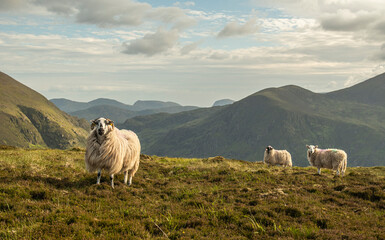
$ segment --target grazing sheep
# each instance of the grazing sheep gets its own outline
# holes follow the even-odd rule
[[[310,145],[306,145],[307,149],[308,148],[307,152],[307,156],[309,163],[313,166],[318,168],[318,174],[321,174],[321,168],[326,168],[335,170],[337,176],[341,173],[342,177],[343,176],[346,170],[347,164],[347,155],[344,150],[334,149],[318,149],[318,146]]]
[[[100,184],[101,170],[104,169],[110,175],[111,183],[111,187],[114,188],[114,174],[124,172],[124,183],[127,184],[128,175],[129,179],[128,185],[131,185],[133,177],[138,169],[139,165],[141,145],[139,140],[136,134],[129,130],[120,130],[114,126],[113,121],[103,118],[99,118],[91,121],[91,131],[87,141],[85,157],[86,168],[90,172],[98,171],[97,180],[97,184]]]
[[[276,150],[271,146],[267,146],[264,153],[264,163],[271,165],[291,166],[290,167],[292,166],[292,162],[291,155],[288,151],[284,150]]]

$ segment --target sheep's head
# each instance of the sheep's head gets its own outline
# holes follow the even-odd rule
[[[315,151],[318,147],[318,145],[313,146],[315,145],[306,145],[306,146],[308,149],[308,153],[309,155],[314,153]]]
[[[106,134],[112,130],[113,128],[114,130],[114,123],[112,120],[104,118],[100,117],[102,118],[94,119],[96,120],[91,120],[91,130],[95,129],[96,127],[96,131],[98,135],[102,136]]]
[[[269,154],[273,149],[273,147],[269,145],[269,146],[266,147],[267,154]]]

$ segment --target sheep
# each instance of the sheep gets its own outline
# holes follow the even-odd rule
[[[124,184],[127,184],[128,176],[129,176],[128,186],[132,185],[132,178],[138,170],[139,165],[141,145],[138,136],[133,131],[127,130],[120,130],[114,126],[113,120],[102,118],[91,120],[91,132],[87,139],[85,158],[86,169],[90,172],[98,171],[97,180],[97,184],[100,184],[101,170],[104,169],[110,175],[111,187],[114,188],[114,174],[124,172]]]
[[[325,168],[332,169],[336,171],[336,176],[337,176],[341,173],[342,177],[343,176],[346,170],[347,164],[347,155],[345,151],[338,149],[319,149],[317,145],[316,146],[312,145],[306,145],[307,149],[307,157],[310,164],[310,165],[318,168],[318,173],[320,176],[321,172],[321,168]]]
[[[286,150],[276,150],[271,146],[267,146],[264,153],[264,158],[263,162],[271,165],[275,165],[288,166],[292,167],[292,161],[291,154]]]

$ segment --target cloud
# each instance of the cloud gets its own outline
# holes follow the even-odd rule
[[[380,49],[377,53],[373,55],[373,60],[385,61],[385,43],[383,44],[382,45]]]
[[[252,18],[244,24],[242,25],[235,21],[228,23],[217,35],[218,38],[225,38],[229,37],[247,35],[255,33],[259,28],[256,23],[256,18]]]
[[[159,22],[170,25],[174,28],[181,29],[194,25],[196,22],[194,18],[187,15],[187,10],[177,7],[154,7],[148,3],[131,0],[115,0],[113,1],[107,0],[28,0],[0,0],[0,11],[6,11],[22,9],[27,9],[31,6],[38,7],[52,13],[66,16],[73,19],[78,23],[91,24],[101,27],[138,26],[149,21]]]
[[[192,26],[196,24],[196,23],[195,19],[186,15],[185,11],[179,8],[175,7],[160,7],[149,11],[147,14],[147,18],[155,20],[159,20],[165,23],[172,24],[173,24],[173,28],[180,29],[184,29]]]
[[[379,16],[378,17],[376,13],[365,11],[352,12],[351,10],[347,9],[339,9],[334,13],[327,13],[321,16],[320,21],[322,26],[325,30],[342,31],[355,31],[367,28],[370,24],[377,20]]]
[[[208,58],[214,60],[223,60],[228,59],[230,55],[229,54],[229,53],[222,51],[216,51],[212,53]]]
[[[177,6],[184,6],[188,7],[195,6],[195,2],[189,1],[184,2],[180,3],[182,2],[176,2],[172,5]]]
[[[123,46],[125,48],[122,52],[126,54],[143,54],[148,56],[152,56],[160,53],[165,52],[177,44],[179,37],[178,35],[179,33],[176,29],[168,31],[160,27],[155,33],[147,34],[142,38],[134,40],[128,43],[124,43]]]
[[[192,51],[196,49],[197,49],[197,47],[204,41],[200,41],[196,42],[193,43],[189,44],[188,44],[182,47],[180,51],[182,55],[186,55],[190,53]]]
[[[60,0],[62,1],[54,0],[32,0],[31,2],[35,5],[42,7],[51,12],[61,15],[70,15],[76,13],[77,11],[76,6],[77,8],[76,1],[72,0]]]
[[[113,2],[105,0],[84,0],[79,2],[77,8],[76,21],[80,23],[93,24],[103,27],[126,26],[136,26],[142,24],[146,15],[152,8],[150,4],[130,1],[118,0],[113,1]]]
[[[17,10],[24,7],[25,6],[27,2],[24,0],[1,0],[0,3],[0,12],[3,11],[8,11]]]

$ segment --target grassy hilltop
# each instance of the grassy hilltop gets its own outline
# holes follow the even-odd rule
[[[262,239],[385,239],[385,167],[357,168],[348,168],[345,178],[333,177],[332,171],[324,170],[323,175],[317,176],[314,168],[293,167],[293,169],[276,167],[269,168],[262,164],[235,160],[230,160],[219,157],[204,159],[188,159],[153,157],[144,157],[130,188],[122,184],[123,178],[122,174],[117,176],[115,190],[110,189],[108,176],[102,175],[102,185],[95,185],[96,174],[87,173],[84,168],[83,150],[38,150],[4,149],[0,151],[0,239],[49,239],[56,238],[79,239]]]

